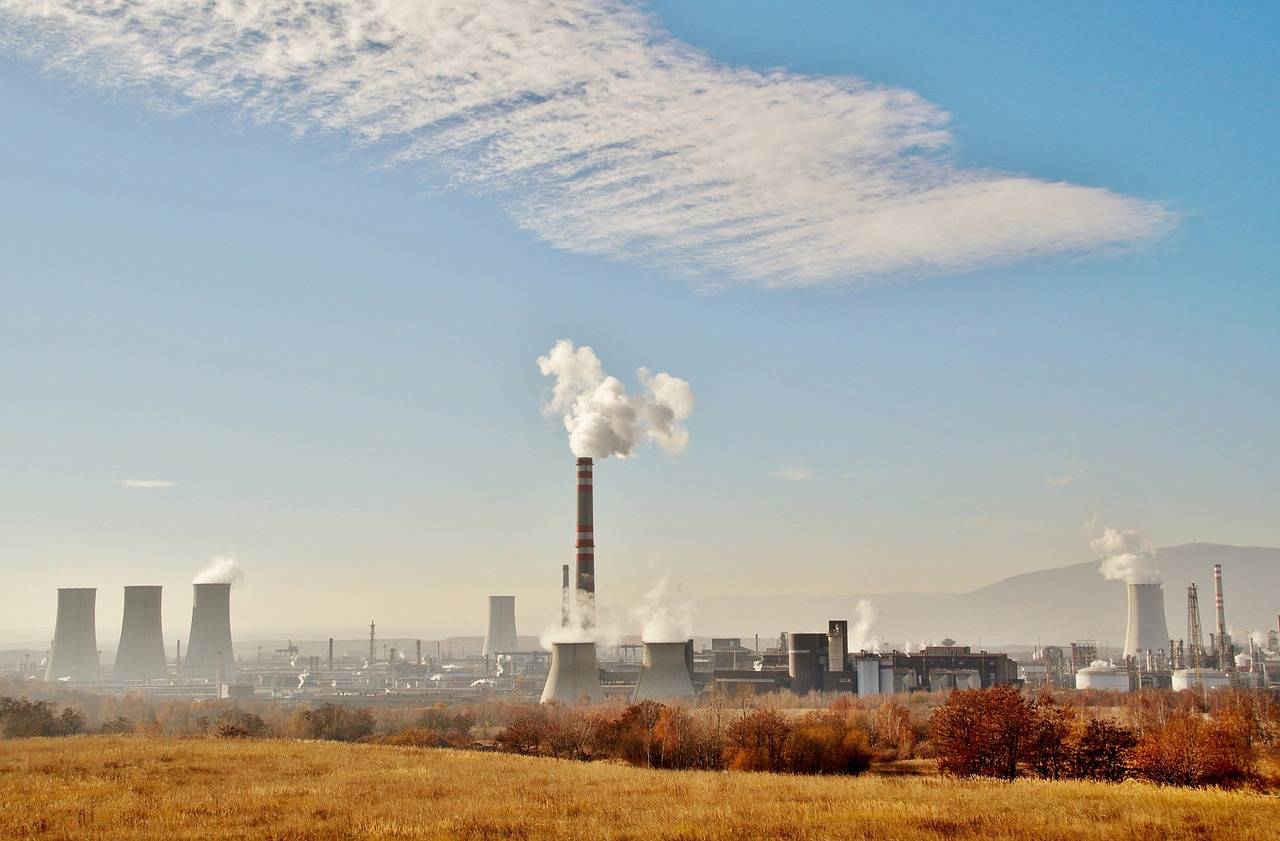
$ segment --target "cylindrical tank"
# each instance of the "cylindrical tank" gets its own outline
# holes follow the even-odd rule
[[[124,605],[121,634],[112,674],[116,680],[143,680],[165,677],[168,673],[162,629],[161,614],[162,586],[125,586],[124,591]]]
[[[1092,689],[1108,691],[1129,691],[1130,686],[1128,670],[1111,666],[1100,660],[1094,660],[1090,666],[1080,669],[1076,672],[1075,681],[1076,689]]]
[[[1212,669],[1184,669],[1173,672],[1172,677],[1172,690],[1180,690],[1206,688],[1211,689],[1226,688],[1230,686],[1230,679],[1226,672]]]
[[[821,691],[823,687],[823,673],[826,668],[828,645],[828,638],[826,634],[812,633],[790,633],[789,637],[788,652],[788,669],[791,680],[791,688],[794,693],[803,695],[813,691]]]
[[[643,666],[632,698],[637,701],[644,700],[662,701],[693,696],[695,692],[690,671],[685,657],[686,642],[645,642],[644,647]]]
[[[600,701],[604,698],[600,678],[594,642],[563,643],[552,643],[552,658],[550,670],[541,698],[541,703],[557,702],[563,704],[572,704],[584,699],[591,701]]]
[[[1127,584],[1128,615],[1124,653],[1125,657],[1137,656],[1140,650],[1158,650],[1164,647],[1169,639],[1165,615],[1163,592],[1160,583]]]
[[[515,596],[490,596],[488,629],[484,642],[482,654],[486,657],[518,650],[514,608]]]
[[[58,593],[55,633],[44,680],[96,681],[99,677],[95,611],[96,599],[96,588],[59,588]]]
[[[219,663],[234,664],[229,611],[231,584],[226,582],[195,584],[191,628],[183,671],[187,676],[213,678],[219,676]]]
[[[859,697],[866,697],[880,693],[880,667],[879,658],[860,657],[856,659],[857,687],[857,693]]]

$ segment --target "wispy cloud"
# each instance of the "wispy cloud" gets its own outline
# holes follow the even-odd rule
[[[767,475],[773,478],[791,481],[802,481],[812,477],[813,473],[808,467],[800,466],[794,466],[777,469]]]
[[[1070,485],[1082,478],[1086,471],[1086,468],[1077,462],[1073,464],[1061,474],[1048,476],[1044,480],[1047,485],[1054,486],[1065,486]]]
[[[145,479],[125,479],[120,482],[121,487],[139,489],[155,489],[176,487],[177,482],[167,480]]]
[[[1174,224],[1167,207],[1100,189],[962,166],[955,161],[947,113],[910,90],[879,86],[854,77],[822,77],[725,65],[664,33],[648,12],[622,0],[477,0],[463,4],[433,0],[258,0],[136,0],[111,2],[0,0],[0,47],[113,90],[132,89],[165,108],[228,104],[263,122],[343,134],[356,144],[378,146],[390,161],[415,165],[424,176],[496,197],[519,224],[561,249],[665,267],[708,285],[742,281],[779,286],[872,282],[889,277],[945,272],[1053,254],[1076,254],[1150,242]]]

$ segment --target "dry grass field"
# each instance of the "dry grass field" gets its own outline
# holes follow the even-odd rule
[[[0,741],[0,838],[185,839],[651,839],[1084,839],[1274,839],[1280,822],[1280,800],[1256,794],[1158,788],[1140,784],[954,781],[934,776],[866,776],[858,778],[809,778],[740,773],[647,771],[618,765],[588,764],[487,753],[293,741],[181,740],[127,736]]]

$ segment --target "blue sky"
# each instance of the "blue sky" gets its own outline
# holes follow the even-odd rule
[[[818,285],[741,278],[714,254],[691,281],[657,244],[618,260],[572,241],[598,230],[529,222],[523,183],[446,188],[436,159],[388,166],[384,146],[355,148],[339,133],[258,122],[234,105],[206,101],[178,114],[100,69],[14,48],[0,60],[0,107],[11,130],[0,133],[0,354],[0,565],[6,584],[0,633],[23,640],[51,632],[56,586],[99,586],[102,636],[115,639],[121,584],[166,583],[168,635],[184,632],[188,581],[212,554],[236,554],[247,572],[235,613],[239,628],[355,629],[373,616],[392,633],[480,632],[487,593],[515,592],[522,631],[536,632],[558,609],[558,569],[572,545],[571,457],[558,423],[538,412],[547,385],[533,361],[562,336],[590,346],[631,388],[640,365],[688,379],[697,395],[688,452],[674,459],[657,450],[597,468],[598,571],[603,600],[625,606],[667,568],[689,595],[970,589],[1007,574],[1093,558],[1084,521],[1147,530],[1158,546],[1193,540],[1278,545],[1280,289],[1276,278],[1279,21],[1272,5],[1075,4],[1055,9],[1003,4],[981,16],[942,4],[653,3],[655,23],[720,67],[781,68],[798,77],[852,76],[913,92],[948,114],[955,166],[1098,188],[1168,209],[1177,223],[1140,246],[894,274],[845,285],[867,253],[837,251],[839,271]],[[35,25],[0,3],[0,46]],[[171,480],[169,488],[121,488],[124,479]],[[554,209],[575,208],[535,185],[530,192]]]

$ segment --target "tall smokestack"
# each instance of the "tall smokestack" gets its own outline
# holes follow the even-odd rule
[[[1215,594],[1215,605],[1217,624],[1217,644],[1218,668],[1227,671],[1232,670],[1234,666],[1234,658],[1233,649],[1226,627],[1221,564],[1213,564],[1213,571]]]
[[[484,641],[482,654],[486,657],[518,650],[514,608],[515,596],[489,596],[489,611],[488,628]]]
[[[220,657],[225,658],[227,662],[234,663],[229,611],[231,583],[227,582],[195,584],[191,627],[183,673],[189,676],[213,678],[220,677]]]
[[[570,623],[570,606],[571,602],[570,589],[570,568],[568,564],[562,564],[562,598],[561,627],[567,627]]]
[[[328,652],[327,663],[328,671],[332,672],[334,668],[334,638],[330,637],[328,640]]]
[[[1131,583],[1127,585],[1128,605],[1128,618],[1124,652],[1125,657],[1137,656],[1139,650],[1155,651],[1163,648],[1169,638],[1165,616],[1162,586],[1158,583]]]
[[[125,586],[124,591],[124,605],[121,634],[113,670],[113,677],[119,680],[143,680],[165,677],[168,672],[163,637],[161,617],[162,586]]]
[[[77,681],[95,681],[99,678],[95,612],[96,588],[58,588],[58,595],[55,633],[44,680],[51,681],[66,679]]]
[[[594,555],[593,503],[593,460],[588,457],[579,457],[576,462],[577,496],[576,575],[577,595],[581,609],[585,612],[582,618],[584,628],[594,625],[595,578]]]

